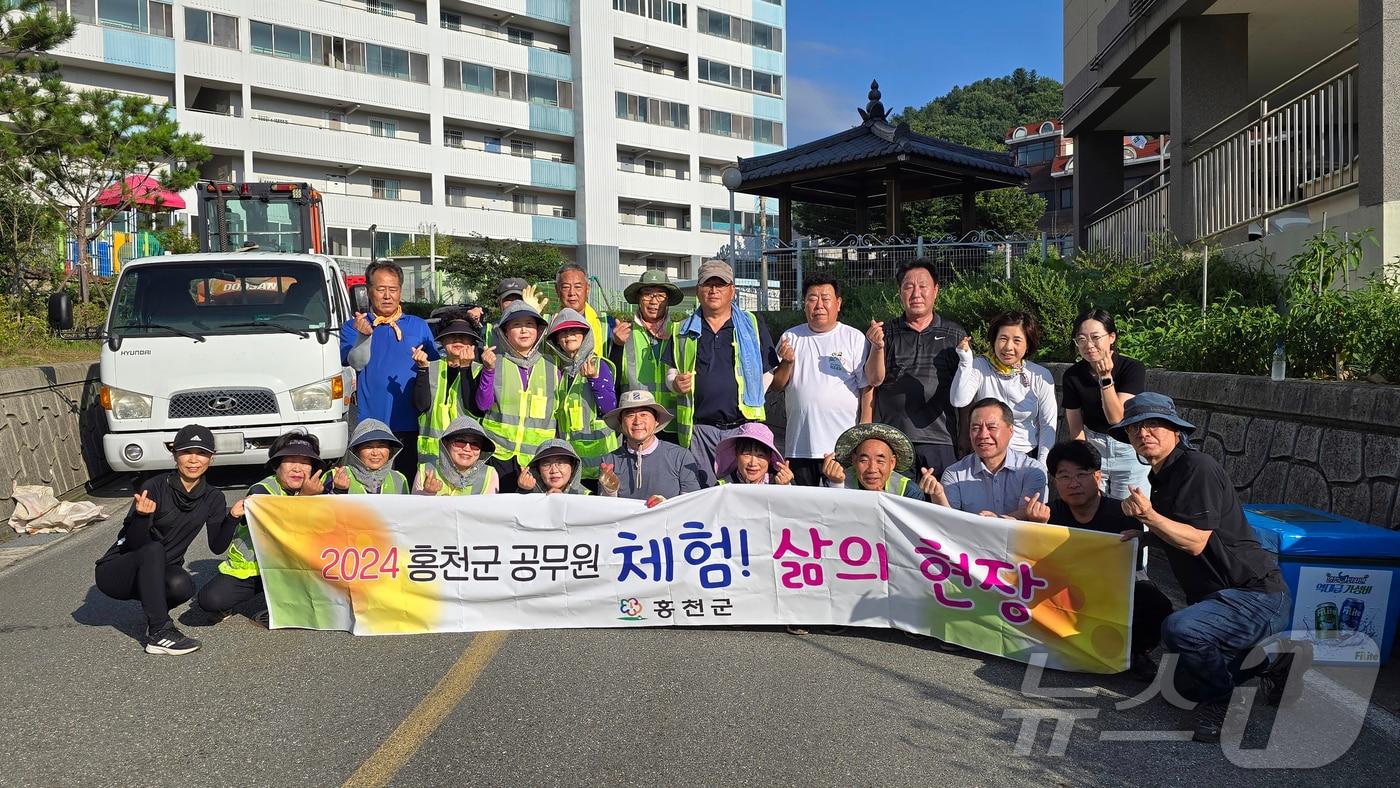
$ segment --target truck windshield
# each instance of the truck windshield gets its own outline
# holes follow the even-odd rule
[[[316,265],[291,261],[218,259],[205,261],[134,266],[123,271],[115,292],[107,332],[122,337],[213,335],[259,333],[298,333],[331,327],[324,272]]]
[[[214,239],[219,237],[219,214],[216,201],[222,201],[224,220],[228,235],[228,251],[235,251],[249,244],[255,244],[260,251],[305,252],[303,206],[289,199],[236,198],[225,195],[210,195],[204,211],[207,238]],[[211,241],[210,249],[219,250],[217,244]]]

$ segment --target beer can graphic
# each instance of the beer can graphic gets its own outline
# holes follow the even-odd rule
[[[1364,601],[1354,598],[1346,598],[1341,607],[1339,624],[1342,631],[1356,632],[1360,629],[1364,607]]]
[[[1316,606],[1314,618],[1316,637],[1320,639],[1326,639],[1335,638],[1338,630],[1339,619],[1338,606],[1332,602],[1325,602]]]

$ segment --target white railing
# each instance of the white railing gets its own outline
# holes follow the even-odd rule
[[[1170,236],[1168,217],[1170,185],[1161,174],[1131,189],[1110,203],[1108,212],[1102,212],[1093,219],[1088,228],[1088,249],[1092,252],[1106,252],[1122,259],[1140,260],[1149,255],[1155,247]]]
[[[1270,99],[1311,71],[1356,46],[1353,42],[1271,91],[1257,102],[1241,110],[1192,140],[1193,144],[1213,138],[1233,123],[1237,128],[1190,158],[1195,237],[1204,238],[1263,220],[1275,214],[1357,186],[1359,179],[1358,67],[1354,64],[1280,104],[1271,105]]]

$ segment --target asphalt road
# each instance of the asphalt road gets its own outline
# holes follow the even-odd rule
[[[938,651],[930,642],[874,629],[798,637],[774,628],[571,630],[371,638],[339,633],[261,629],[242,615],[208,628],[185,627],[205,648],[187,657],[149,657],[139,647],[142,624],[138,603],[110,601],[92,587],[92,563],[113,540],[120,516],[26,554],[0,573],[0,783],[11,785],[336,785],[341,783],[412,785],[698,784],[869,785],[1256,785],[1297,779],[1311,785],[1389,785],[1400,764],[1396,669],[1387,669],[1355,742],[1327,766],[1310,770],[1246,769],[1232,764],[1219,745],[1122,739],[1189,730],[1191,714],[1155,699],[1127,711],[1114,706],[1144,689],[1128,678],[1046,674],[1045,685],[1091,688],[1092,698],[1044,698],[1023,694],[1026,666],[996,658]],[[1289,718],[1317,731],[1345,729],[1364,707],[1339,702],[1333,680],[1355,683],[1355,675],[1334,673]],[[1037,709],[1079,718],[1057,744],[1052,721],[1023,739],[1021,717]],[[1250,716],[1246,747],[1269,744],[1273,711],[1257,707]],[[188,560],[200,582],[213,574],[215,562],[200,539]],[[0,544],[0,568],[18,552],[41,541],[25,537]],[[1292,744],[1280,758],[1303,757],[1308,747]]]

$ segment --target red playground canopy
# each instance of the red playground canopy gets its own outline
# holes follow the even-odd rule
[[[99,196],[97,204],[102,207],[117,207],[135,205],[155,208],[159,210],[178,210],[186,208],[186,204],[179,194],[162,187],[156,178],[148,174],[127,176],[121,183],[116,183],[104,190]]]

